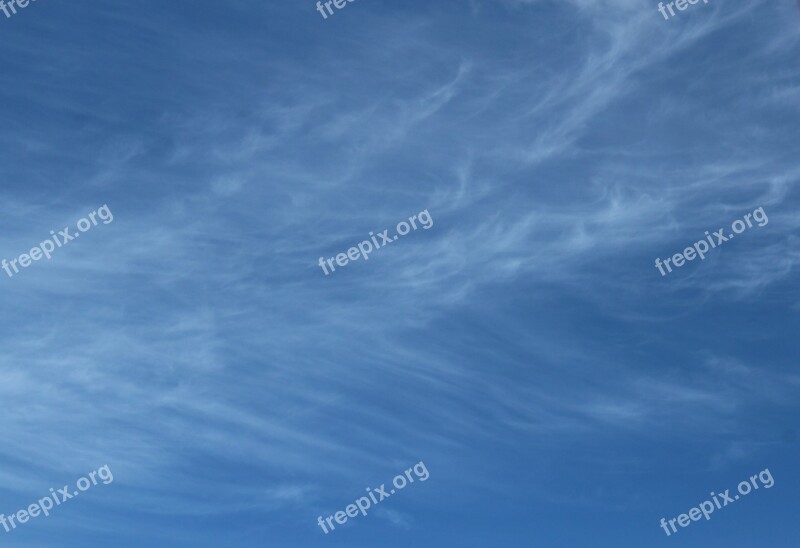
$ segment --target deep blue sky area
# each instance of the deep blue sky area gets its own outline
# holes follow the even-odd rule
[[[32,548],[406,547],[503,548],[800,547],[800,283],[800,10],[795,0],[702,0],[666,20],[653,0],[356,0],[323,19],[313,0],[36,1],[7,18],[0,9],[0,260],[19,269],[0,272],[0,516],[10,516],[107,464],[114,478],[0,534],[0,546]],[[667,536],[661,525],[766,469],[775,481]],[[429,474],[326,533],[318,524],[420,462]],[[426,211],[431,222],[342,267],[335,258],[355,245]],[[104,206],[114,215],[44,257],[28,257],[46,238]],[[678,268],[674,255],[749,215],[752,225]],[[672,261],[671,271],[661,275],[655,259]]]

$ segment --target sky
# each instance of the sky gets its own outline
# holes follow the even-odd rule
[[[653,0],[458,0],[387,2],[356,0],[324,19],[311,0],[36,1],[0,22],[0,259],[22,263],[21,255],[105,205],[114,216],[9,276],[0,269],[0,513],[8,517],[107,464],[114,477],[0,535],[8,547],[538,547],[796,547],[800,541],[797,499],[800,482],[799,264],[800,260],[800,10],[795,0],[708,0],[664,19]],[[668,535],[660,525],[768,468],[775,482]],[[420,462],[429,474],[326,533],[318,523]],[[767,220],[663,276],[655,265],[760,208]],[[327,274],[319,264],[426,210],[432,223]]]

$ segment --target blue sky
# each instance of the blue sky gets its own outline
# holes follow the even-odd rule
[[[795,1],[702,1],[666,22],[651,0],[354,1],[324,21],[312,2],[197,1],[37,1],[10,18],[0,17],[0,258],[11,260],[106,203],[115,218],[9,279],[1,270],[0,511],[8,515],[107,463],[115,479],[0,537],[11,547],[428,546],[489,547],[798,546],[800,375],[798,368],[800,204],[800,12]],[[427,208],[435,224],[326,277],[317,263]],[[325,536],[316,522],[422,460],[431,475]],[[673,518],[767,467],[776,483],[667,538],[658,520]],[[761,206],[770,220],[663,278],[654,264]]]

